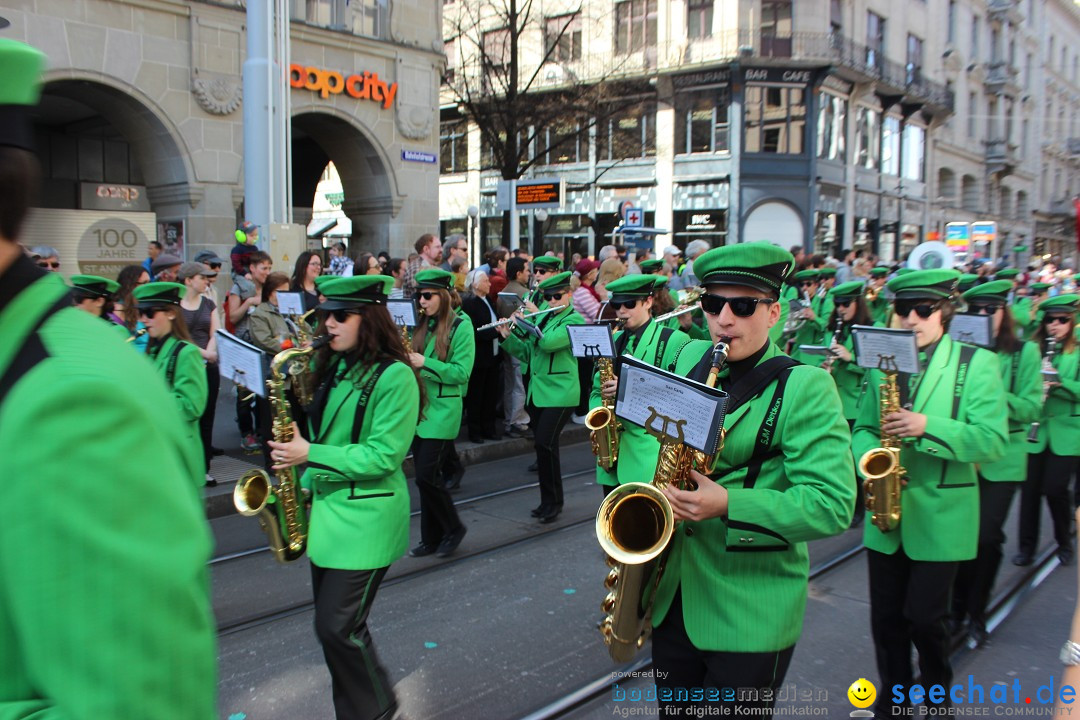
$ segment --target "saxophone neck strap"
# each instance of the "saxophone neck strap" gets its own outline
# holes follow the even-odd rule
[[[367,381],[360,390],[360,396],[357,402],[351,436],[351,444],[358,444],[364,424],[367,408],[374,389],[383,372],[396,360],[389,359],[381,362],[373,371]]]

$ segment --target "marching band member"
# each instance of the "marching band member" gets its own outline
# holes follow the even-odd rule
[[[801,630],[807,595],[808,560],[807,541],[844,532],[851,517],[854,500],[850,437],[834,385],[822,369],[797,365],[769,340],[769,330],[780,318],[779,297],[783,281],[795,264],[791,253],[766,243],[746,243],[713,249],[696,258],[694,269],[706,291],[699,300],[713,338],[730,337],[728,363],[719,376],[720,387],[743,401],[725,417],[726,441],[709,476],[692,471],[698,490],[663,489],[680,524],[673,536],[653,611],[653,656],[661,707],[666,714],[682,716],[683,708],[664,693],[673,688],[778,688],[782,683]],[[707,376],[713,343],[696,340],[683,347],[675,372],[703,382]],[[772,700],[759,699],[741,704],[770,708]]]
[[[1028,295],[1017,299],[1012,307],[1018,337],[1025,339],[1035,334],[1039,330],[1040,305],[1046,299],[1047,293],[1051,285],[1044,282],[1035,282],[1027,286]]]
[[[408,547],[409,496],[402,465],[413,438],[424,396],[423,383],[409,362],[398,331],[384,305],[394,279],[377,275],[334,277],[318,286],[325,299],[318,307],[327,315],[318,327],[332,339],[317,354],[315,365],[321,383],[308,416],[310,443],[295,426],[290,443],[270,442],[276,470],[308,463],[300,482],[312,492],[307,552],[311,562],[315,630],[331,675],[336,716],[341,720],[390,717],[398,706],[387,676],[373,645],[366,621],[379,587],[391,563],[402,556]]]
[[[966,273],[961,275],[958,281],[957,290],[962,295],[974,287],[976,283],[979,279],[979,275],[971,273]]]
[[[119,290],[120,286],[116,281],[93,275],[72,275],[71,281],[74,306],[96,317],[102,318],[107,312],[111,312],[110,297]]]
[[[1044,405],[1041,412],[1036,440],[1030,449],[1027,478],[1021,489],[1019,532],[1019,551],[1013,560],[1015,565],[1031,565],[1038,545],[1040,512],[1040,499],[1045,496],[1052,520],[1059,562],[1070,565],[1074,557],[1070,526],[1069,479],[1076,468],[1080,450],[1080,357],[1074,333],[1080,296],[1067,293],[1041,302],[1042,319],[1033,339],[1038,345],[1045,359],[1050,353],[1049,342],[1055,343],[1050,364],[1058,375],[1052,381],[1044,379]]]
[[[594,373],[589,405],[591,410],[606,402],[613,407],[617,390],[621,356],[627,355],[663,369],[672,370],[678,353],[690,339],[685,333],[653,322],[651,312],[654,301],[652,295],[657,277],[650,274],[625,275],[608,284],[609,304],[615,311],[618,319],[624,323],[624,329],[615,334],[613,368],[615,378],[602,383],[599,372]],[[639,481],[642,476],[651,477],[655,470],[660,446],[658,440],[634,422],[618,420],[623,429],[620,435],[618,462],[610,472],[597,465],[597,480],[606,495],[613,487],[626,482]]]
[[[885,285],[889,272],[887,267],[877,266],[870,270],[870,280],[867,286],[867,292],[871,294],[872,298],[869,302],[869,309],[874,323],[884,327],[888,326],[891,312],[891,304],[885,293]]]
[[[1007,280],[1011,283],[1011,288],[1007,297],[1009,305],[1014,305],[1019,298],[1015,295],[1019,280],[1018,277],[1020,273],[1020,269],[1011,267],[998,270],[994,275],[994,280]]]
[[[820,294],[820,270],[807,269],[796,273],[795,278],[804,300],[810,305],[797,313],[806,320],[792,339],[790,355],[794,359],[811,365],[816,364],[817,358],[801,353],[798,348],[803,344],[812,345],[817,343],[824,334],[827,320],[832,311],[832,304],[829,298]]]
[[[540,339],[516,325],[512,331],[505,325],[499,327],[503,348],[527,366],[530,377],[527,393],[527,404],[533,408],[530,414],[534,419],[534,445],[537,456],[541,503],[533,512],[543,524],[553,522],[561,511],[563,503],[559,440],[562,429],[578,404],[579,396],[578,359],[572,355],[566,325],[584,324],[584,320],[570,305],[570,272],[563,272],[549,277],[538,285],[547,308],[559,308],[541,317],[537,327],[542,335]]]
[[[864,285],[858,281],[852,281],[835,287],[829,292],[834,308],[828,320],[825,343],[832,354],[822,366],[831,373],[841,399],[844,415],[850,427],[854,425],[858,403],[862,394],[862,385],[867,370],[856,364],[854,354],[854,341],[851,330],[853,325],[875,325],[865,300]]]
[[[413,451],[421,515],[421,542],[408,553],[414,558],[433,554],[442,559],[453,553],[468,530],[460,521],[440,473],[460,429],[464,400],[475,357],[474,331],[471,322],[458,316],[452,308],[453,274],[437,268],[418,271],[415,277],[417,289],[415,296],[423,315],[412,336],[414,350],[408,358],[424,382],[428,403],[416,430]]]
[[[998,356],[1008,411],[1009,440],[1004,457],[999,462],[981,464],[977,469],[979,488],[979,526],[977,556],[960,564],[953,593],[952,615],[954,626],[961,626],[966,617],[970,619],[968,633],[978,648],[987,642],[986,611],[991,591],[1000,566],[1005,537],[1002,529],[1016,489],[1025,479],[1031,443],[1027,441],[1029,425],[1039,417],[1041,410],[1040,358],[1036,345],[1017,340],[1013,330],[1013,318],[1006,306],[1006,298],[1012,284],[1005,280],[997,280],[973,287],[962,295],[971,313],[991,316],[993,325],[994,349]]]
[[[181,311],[180,302],[187,289],[185,285],[171,282],[153,282],[135,288],[132,294],[136,303],[139,319],[146,327],[149,338],[147,353],[166,380],[188,429],[187,438],[199,451],[203,452],[199,422],[208,400],[208,383],[204,362],[198,347],[192,341]],[[210,484],[209,479],[204,477],[203,484]]]
[[[7,549],[0,567],[0,667],[0,717],[210,720],[216,716],[215,635],[207,571],[212,537],[193,483],[203,476],[199,451],[187,441],[179,413],[171,411],[172,399],[152,368],[104,324],[75,309],[61,276],[38,268],[17,243],[39,182],[40,170],[30,146],[44,56],[26,44],[0,38],[0,67],[5,68],[0,97],[5,119],[0,125],[0,334],[5,348],[0,361],[0,435],[3,439],[4,497],[15,508],[0,525],[0,542]]]
[[[873,401],[884,376],[880,369],[867,372],[867,397],[861,402],[853,433],[854,458],[880,446],[883,431],[903,442],[900,458],[907,480],[901,494],[902,516],[898,527],[886,533],[867,520],[863,538],[868,554],[872,630],[882,688],[912,685],[911,644],[918,650],[922,684],[949,686],[952,676],[949,654],[949,597],[959,562],[975,558],[978,538],[979,498],[975,464],[995,462],[1003,456],[1008,438],[1006,405],[997,358],[989,351],[953,342],[946,332],[955,309],[950,300],[960,273],[950,269],[910,271],[891,280],[886,287],[895,295],[894,308],[902,327],[914,331],[923,372],[898,375],[899,410],[881,418],[881,403]],[[879,717],[892,716],[892,693],[880,693],[876,708]]]
[[[653,304],[651,313],[654,318],[659,317],[679,308],[681,303],[678,292],[669,290],[669,277],[662,275],[650,275],[654,279]],[[660,322],[661,326],[681,331],[687,334],[690,339],[709,339],[708,328],[698,324],[693,319],[701,315],[700,308],[695,305],[694,309],[690,311]]]

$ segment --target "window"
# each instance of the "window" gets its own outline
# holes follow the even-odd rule
[[[353,16],[352,22],[354,34],[369,37],[382,38],[386,35],[385,30],[388,13],[386,0],[362,0],[358,2],[346,3],[352,8]]]
[[[455,66],[457,61],[456,40],[446,40],[444,43],[444,53],[446,57],[447,63],[442,82],[448,85],[453,84],[456,76],[456,70]]]
[[[874,170],[878,169],[881,150],[880,139],[880,112],[871,108],[861,106],[857,108],[856,123],[856,140],[858,148],[858,156],[856,160],[857,165],[864,168]]]
[[[484,32],[482,38],[482,52],[481,63],[483,67],[484,79],[484,88],[486,92],[494,92],[506,89],[506,72],[509,64],[510,54],[510,33],[507,27]]]
[[[947,18],[947,43],[951,44],[955,43],[955,31],[956,9],[956,0],[949,0]]]
[[[867,53],[866,62],[869,67],[880,67],[884,61],[885,19],[875,13],[867,11]]]
[[[642,102],[615,113],[597,125],[597,159],[601,161],[656,156],[656,129],[655,125],[656,111],[655,104],[651,102]]]
[[[560,62],[576,61],[581,59],[582,49],[582,25],[579,12],[567,15],[547,18],[545,21],[544,32],[545,56],[551,61]]]
[[[970,139],[974,139],[977,134],[977,94],[974,92],[970,92],[968,99],[967,128],[967,134]]]
[[[990,61],[995,64],[1001,62],[1002,58],[1001,45],[1001,34],[998,28],[991,26],[990,41]]]
[[[841,162],[846,162],[846,151],[845,147],[847,103],[846,99],[827,93],[822,93],[821,97],[817,127],[817,157],[821,159],[835,160]]]
[[[882,126],[881,173],[899,177],[900,171],[900,119],[893,116],[886,116],[883,121]]]
[[[458,173],[467,171],[468,158],[467,137],[468,124],[466,119],[443,121],[440,127],[440,147],[441,165],[440,169],[442,173]]]
[[[583,128],[588,126],[575,118],[568,118],[563,122],[547,128],[540,133],[540,140],[543,144],[543,149],[540,155],[542,163],[548,164],[573,163],[587,161],[587,138],[583,138]]]
[[[646,47],[655,47],[657,43],[657,0],[625,0],[616,3],[616,29],[615,48],[617,53],[624,54],[639,51]]]
[[[675,154],[729,152],[729,114],[730,96],[728,86],[719,86],[680,94],[675,99]]]
[[[792,0],[762,0],[760,29],[761,39],[761,55],[765,57],[792,57]]]
[[[986,131],[988,140],[996,141],[1001,139],[1000,130],[999,108],[996,96],[991,96],[987,102],[987,124]]]
[[[925,156],[926,132],[924,128],[916,125],[909,124],[904,126],[903,135],[903,177],[921,182],[925,180]]]
[[[830,0],[830,30],[834,35],[842,33],[843,23],[843,13],[841,0]]]
[[[920,80],[923,58],[923,41],[919,38],[913,35],[909,34],[907,38],[907,51],[906,80],[909,85]]]
[[[712,37],[713,12],[714,0],[688,0],[688,11],[687,24],[689,40],[705,39]]]
[[[804,141],[806,110],[804,88],[797,87],[766,85],[748,85],[746,89],[746,125],[745,148],[746,153],[799,154],[804,153]]]
[[[979,16],[974,15],[972,20],[970,50],[971,48],[971,58],[973,62],[978,62],[980,58],[979,55],[979,41],[981,30],[981,21]]]

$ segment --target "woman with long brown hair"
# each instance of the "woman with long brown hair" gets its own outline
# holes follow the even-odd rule
[[[413,449],[417,485],[420,498],[421,542],[409,552],[412,557],[434,554],[441,559],[452,554],[466,533],[466,528],[459,519],[448,491],[441,482],[440,473],[460,429],[464,400],[475,357],[474,331],[471,323],[461,319],[454,311],[453,275],[441,269],[425,269],[416,274],[417,289],[415,296],[423,315],[412,337],[413,351],[409,356],[412,366],[420,371],[430,401],[417,428]]]
[[[351,277],[335,277],[320,284],[319,290],[325,297],[320,331],[330,342],[316,352],[315,364],[320,384],[308,416],[308,441],[294,424],[291,442],[270,442],[275,470],[308,464],[301,483],[312,490],[307,551],[310,559],[315,610],[314,624],[332,679],[334,706],[338,718],[390,717],[397,705],[389,679],[376,654],[367,625],[369,611],[390,564],[403,555],[408,546],[409,496],[402,466],[412,439],[424,397],[422,383],[410,364],[398,331],[385,307],[392,277],[363,275]]]
[[[303,251],[297,258],[291,280],[291,291],[302,293],[304,313],[319,305],[319,293],[314,280],[322,275],[322,260],[318,254],[308,251]]]

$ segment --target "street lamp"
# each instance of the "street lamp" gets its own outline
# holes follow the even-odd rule
[[[467,209],[467,213],[470,219],[469,228],[469,244],[470,250],[469,252],[471,261],[470,265],[475,268],[480,264],[478,260],[478,254],[475,241],[476,235],[476,230],[479,213],[479,208],[475,205],[470,205]]]

